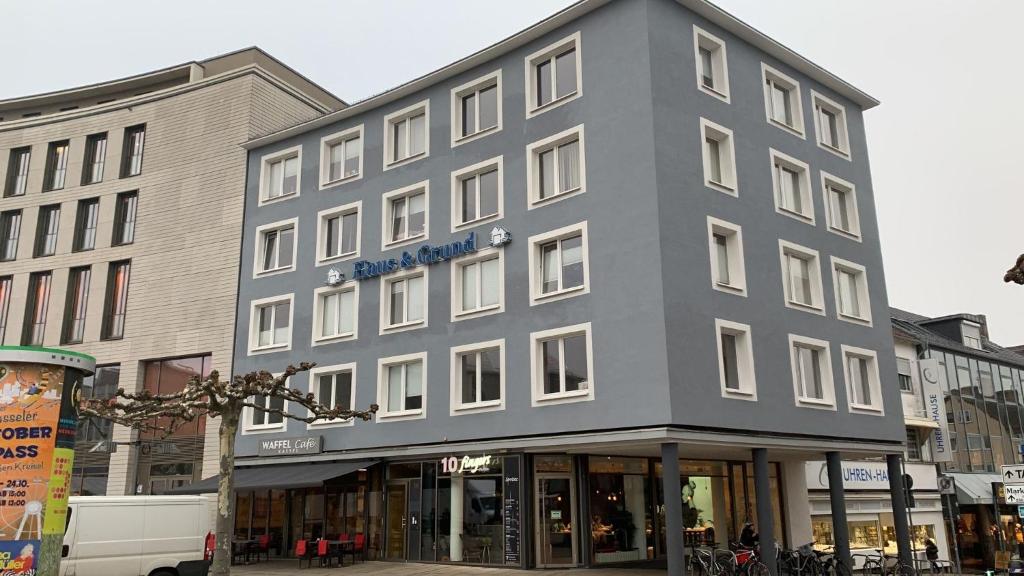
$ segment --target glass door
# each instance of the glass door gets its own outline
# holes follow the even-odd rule
[[[538,565],[543,567],[566,566],[573,566],[577,564],[576,541],[574,534],[575,526],[574,489],[571,475],[538,475],[537,480],[537,521],[536,525],[538,549]]]
[[[387,541],[385,559],[392,560],[406,560],[407,528],[407,483],[394,483],[387,486],[386,501],[387,506],[386,521],[386,527]]]

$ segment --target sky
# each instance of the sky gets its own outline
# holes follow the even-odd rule
[[[1024,188],[1016,177],[1024,158],[1011,136],[1024,134],[1024,110],[1018,100],[1024,89],[1020,60],[1024,47],[1018,24],[1024,20],[1024,2],[985,0],[967,2],[948,0],[715,0],[719,6],[883,102],[864,114],[890,305],[933,316],[962,312],[987,314],[991,339],[1006,346],[1024,344],[1024,287],[1002,283],[1002,275],[1024,249]],[[4,32],[0,37],[0,53],[6,54],[0,99],[104,81],[257,45],[348,102],[356,101],[443,66],[518,31],[571,3],[567,0],[346,0],[342,1],[192,0],[84,0],[6,2]]]

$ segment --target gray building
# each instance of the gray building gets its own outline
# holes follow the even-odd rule
[[[279,371],[300,359],[318,363],[293,381],[331,404],[381,407],[373,423],[300,424],[260,410],[248,414],[239,437],[238,536],[269,535],[285,551],[300,539],[358,534],[372,556],[417,561],[498,564],[532,567],[658,561],[679,570],[684,546],[736,540],[746,520],[755,523],[763,540],[795,546],[812,540],[804,462],[826,456],[835,475],[842,457],[889,456],[889,468],[898,467],[905,434],[898,387],[881,385],[896,369],[862,114],[877,101],[709,3],[696,0],[586,0],[469,57],[337,112],[250,141],[234,369]]]

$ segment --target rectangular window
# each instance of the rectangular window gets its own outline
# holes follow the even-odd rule
[[[29,278],[29,288],[21,342],[22,346],[43,346],[52,275],[50,271],[32,273]]]
[[[729,103],[729,88],[726,49],[725,44],[722,40],[694,25],[694,45],[697,68],[697,76],[698,86],[702,91]]]
[[[65,184],[70,143],[67,140],[63,141],[50,143],[48,147],[44,176],[44,185],[43,192],[63,189]]]
[[[701,118],[700,122],[703,151],[704,180],[707,186],[728,194],[737,195],[737,182],[733,132],[729,129]]]
[[[843,345],[842,350],[849,403],[852,410],[878,412],[882,411],[880,380],[877,364],[877,356],[874,351]]]
[[[429,155],[429,101],[424,101],[388,115],[385,119],[386,144],[385,149],[385,170],[398,164]]]
[[[810,171],[807,164],[770,148],[773,171],[773,182],[775,193],[776,208],[778,212],[814,224],[814,213],[813,204],[811,200]]]
[[[116,198],[112,242],[111,246],[120,246],[134,243],[135,226],[137,214],[138,198],[138,191],[127,192],[119,193]]]
[[[292,296],[267,298],[252,303],[250,352],[264,350],[287,349],[291,346]]]
[[[504,383],[503,378],[503,360],[504,340],[469,345],[452,348],[452,415],[463,411],[481,409],[498,409],[502,408]]]
[[[61,341],[63,345],[81,343],[84,338],[86,315],[91,275],[91,268],[87,266],[70,269],[65,304],[64,318]]]
[[[19,240],[22,212],[21,210],[11,210],[0,213],[0,261],[11,261],[16,260]]]
[[[719,359],[719,373],[723,397],[733,397],[752,400],[756,400],[756,388],[750,329],[748,325],[716,319],[716,329]]]
[[[965,346],[978,350],[982,350],[980,326],[976,324],[964,322],[961,326],[962,341]]]
[[[541,300],[556,299],[589,292],[589,267],[587,256],[586,223],[581,223],[529,238],[530,247],[531,304],[538,304]]]
[[[834,387],[832,378],[831,363],[829,356],[829,343],[825,341],[790,335],[791,358],[796,398],[798,404],[824,405],[834,407]]]
[[[822,191],[823,189],[827,224],[830,231],[855,239],[860,239],[859,213],[857,207],[855,188],[853,184],[826,173],[822,171]]]
[[[321,188],[342,182],[357,179],[362,175],[363,140],[363,125],[358,126],[323,138],[321,142],[322,155],[321,164],[320,184]]]
[[[746,295],[745,268],[743,255],[742,232],[740,227],[730,223],[708,216],[708,224],[712,285],[713,289],[740,295]]]
[[[921,461],[922,457],[921,452],[921,443],[916,429],[911,427],[906,427],[906,455],[908,461]]]
[[[265,203],[283,198],[297,196],[300,191],[301,146],[296,146],[276,153],[263,158],[260,179],[260,203]]]
[[[262,408],[249,408],[250,420],[248,428],[254,429],[267,428],[281,428],[284,424],[284,418],[282,413],[285,408],[285,402],[283,398],[257,395],[252,398],[252,403]]]
[[[503,207],[502,156],[461,169],[452,173],[452,212],[453,231],[502,217]]]
[[[418,239],[425,239],[427,235],[428,219],[427,208],[428,194],[427,181],[388,193],[383,196],[384,208],[384,216],[383,229],[385,233],[382,248],[386,249],[391,246],[405,243]]]
[[[768,122],[803,138],[803,126],[802,107],[799,82],[762,63],[762,70],[766,111]]]
[[[426,270],[390,279],[381,283],[383,292],[381,301],[383,305],[382,314],[382,332],[389,329],[423,325],[426,321]]]
[[[356,283],[349,282],[344,285],[335,287],[331,286],[319,288],[314,291],[316,306],[314,312],[314,339],[315,343],[331,342],[356,338],[358,289]]]
[[[125,128],[122,152],[121,167],[120,174],[122,178],[135,176],[141,174],[145,141],[146,126],[144,124]]]
[[[56,204],[40,207],[37,220],[37,226],[33,257],[40,257],[51,256],[56,253],[60,215],[60,204]]]
[[[0,346],[6,342],[6,330],[11,298],[11,294],[13,286],[13,276],[4,276],[0,278]]]
[[[123,338],[124,334],[130,275],[130,261],[110,262],[108,269],[104,314],[101,339],[106,340]]]
[[[29,147],[11,149],[8,163],[7,176],[4,192],[4,197],[19,196],[24,195],[27,189],[31,154],[31,148]]]
[[[912,373],[912,364],[910,360],[898,357],[897,358],[897,363],[898,381],[901,392],[914,392]]]
[[[405,356],[379,359],[379,373],[378,402],[380,408],[378,417],[384,419],[400,417],[424,417],[426,389],[426,353]]]
[[[501,70],[492,73],[452,89],[452,145],[458,145],[501,129]]]
[[[814,312],[824,314],[821,277],[819,259],[817,251],[780,240],[780,253],[782,261],[783,282],[787,306],[793,307],[805,310],[809,308]]]
[[[99,198],[79,200],[77,207],[72,252],[78,252],[92,250],[95,248],[99,211]]]
[[[330,261],[341,260],[358,256],[360,247],[361,202],[355,202],[350,204],[322,211],[318,215],[318,241],[317,260],[318,264]]]
[[[102,182],[104,174],[106,150],[107,146],[107,133],[89,135],[86,140],[85,153],[83,162],[82,185],[87,185]]]
[[[526,75],[529,80],[527,99],[527,116],[529,117],[574,99],[581,95],[581,71],[579,50],[580,34],[577,33],[526,57]]]
[[[528,184],[531,209],[535,205],[556,198],[563,198],[571,194],[582,193],[585,189],[585,165],[583,141],[583,126],[577,127],[527,146],[527,154],[529,158],[529,179]]]
[[[264,225],[257,228],[257,259],[255,271],[256,275],[294,270],[296,251],[296,231],[297,219],[290,220]]]
[[[850,151],[845,108],[836,102],[812,90],[811,94],[814,107],[815,119],[815,127],[819,146],[844,158],[849,158]]]
[[[316,401],[326,407],[353,410],[355,375],[355,364],[346,364],[344,365],[330,366],[316,369],[310,373],[311,391],[315,396]],[[310,427],[325,425],[345,423],[352,423],[351,419],[332,419],[328,420],[320,420],[310,424]]]
[[[871,308],[865,268],[857,264],[831,256],[833,271],[833,278],[838,315],[840,319],[868,324],[871,322]]]
[[[473,316],[502,311],[503,307],[503,252],[499,249],[490,249],[465,257],[453,262],[452,296],[453,320]]]
[[[593,398],[593,384],[592,380],[593,368],[591,353],[590,323],[576,326],[534,333],[530,336],[533,346],[531,353],[533,369],[533,405],[554,401],[564,400],[569,401]]]

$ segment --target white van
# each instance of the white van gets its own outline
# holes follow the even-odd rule
[[[206,576],[210,564],[204,559],[206,536],[214,530],[215,499],[207,496],[84,496],[70,498],[67,525],[62,553],[61,576]]]

